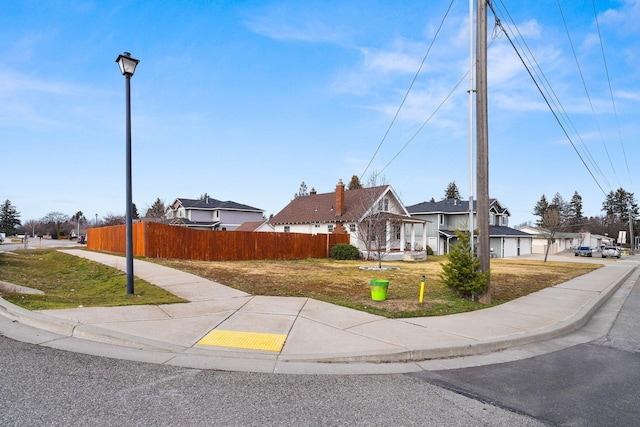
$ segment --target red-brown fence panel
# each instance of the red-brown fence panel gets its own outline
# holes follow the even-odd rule
[[[339,243],[350,243],[349,234],[322,234],[314,235],[295,233],[224,231],[199,230],[156,223],[133,223],[133,237],[134,255],[152,258],[164,258],[206,260],[300,259],[307,258],[325,258],[329,256],[330,248]],[[119,253],[126,253],[126,226],[115,226],[89,229],[87,235],[87,245],[88,249]]]

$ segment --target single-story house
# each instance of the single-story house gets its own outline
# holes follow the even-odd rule
[[[426,246],[426,241],[421,244],[415,240],[415,228],[423,230],[425,221],[411,217],[390,185],[347,190],[340,179],[334,192],[318,193],[313,189],[306,195],[296,197],[269,221],[276,232],[287,232],[312,234],[329,233],[349,233],[351,244],[360,249],[366,257],[378,252],[388,260],[393,252],[401,253],[417,250],[422,251]],[[408,239],[403,230],[413,230]]]
[[[586,246],[597,249],[604,245],[610,245],[614,244],[614,239],[604,236],[587,232],[556,232],[553,237],[549,250],[549,254],[555,254],[563,252],[573,252],[578,246]],[[532,253],[537,254],[545,254],[547,248],[550,231],[541,227],[523,226],[518,229],[531,235],[533,239],[532,246]]]
[[[273,226],[270,225],[266,219],[262,221],[249,221],[242,224],[237,228],[233,231],[261,232],[273,232],[274,230]]]

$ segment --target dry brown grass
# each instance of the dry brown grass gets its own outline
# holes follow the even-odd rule
[[[409,317],[442,315],[487,308],[479,303],[460,298],[443,285],[439,277],[445,257],[432,257],[426,262],[385,262],[383,266],[399,269],[382,271],[360,270],[359,266],[373,266],[366,261],[338,261],[322,259],[314,259],[287,261],[240,261],[218,262],[172,260],[155,260],[161,264],[197,275],[254,295],[288,296],[309,297],[389,317]],[[493,292],[493,305],[512,300],[547,287],[556,285],[592,271],[603,265],[599,264],[502,259],[491,259],[491,284]],[[371,301],[369,281],[375,279],[390,280],[386,301]],[[418,302],[422,274],[427,277],[423,304]]]

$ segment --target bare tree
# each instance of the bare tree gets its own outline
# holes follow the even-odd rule
[[[29,221],[25,221],[22,227],[25,234],[29,234],[33,237],[42,233],[41,232],[40,230],[42,226],[41,222],[36,220],[27,220]]]
[[[550,248],[554,241],[556,233],[561,230],[564,225],[560,211],[556,205],[550,205],[546,211],[542,215],[540,222],[541,227],[545,230],[544,233],[547,240],[547,247],[545,253],[544,262],[546,262]]]
[[[396,216],[393,211],[393,206],[390,206],[390,200],[384,196],[386,190],[389,185],[381,183],[385,180],[374,172],[363,189],[353,190],[349,190],[349,192],[358,192],[358,205],[357,209],[362,213],[362,218],[360,223],[357,228],[357,237],[364,244],[368,259],[374,252],[378,261],[378,267],[381,268],[381,262],[383,254],[391,246],[394,236],[402,232],[401,225],[401,221],[395,220]],[[392,227],[391,231],[388,227]]]
[[[112,213],[107,214],[103,219],[103,225],[105,226],[122,225],[126,223],[126,219],[125,216],[112,214]]]
[[[69,220],[69,216],[60,212],[49,212],[42,220],[42,222],[53,239],[57,239],[60,234],[69,232],[70,228]]]

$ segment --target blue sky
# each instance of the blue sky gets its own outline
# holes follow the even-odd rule
[[[320,193],[333,191],[339,178],[346,183],[356,174],[365,182],[375,170],[395,189],[406,205],[442,198],[448,183],[455,180],[464,199],[469,195],[467,70],[469,61],[468,1],[455,1],[434,43],[434,39],[450,1],[58,1],[4,1],[0,6],[0,134],[2,145],[0,200],[10,199],[25,222],[56,211],[71,215],[81,210],[89,219],[125,213],[125,82],[114,59],[126,50],[141,61],[132,80],[133,199],[141,214],[159,197],[168,204],[178,197],[197,198],[205,192],[216,199],[237,201],[275,214],[290,201],[303,181]],[[490,194],[511,210],[511,225],[534,219],[532,209],[543,193],[550,199],[557,191],[568,201],[576,190],[582,197],[586,216],[600,215],[606,192],[622,187],[638,196],[640,145],[640,1],[596,1],[597,21],[592,0],[561,1],[562,15],[556,1],[527,2],[504,0],[493,2],[503,17],[500,22],[518,29],[564,112],[569,141],[504,35],[492,41],[488,52]],[[427,51],[426,60],[389,133],[384,137]],[[494,34],[495,20],[489,12],[489,35]]]

